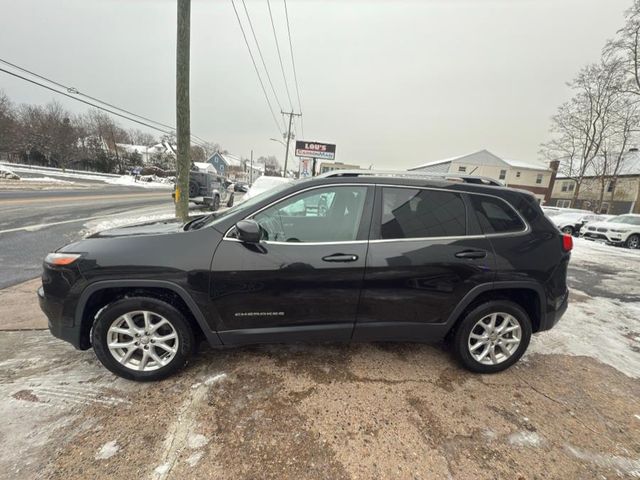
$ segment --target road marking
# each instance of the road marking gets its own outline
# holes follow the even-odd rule
[[[127,200],[133,198],[165,198],[169,201],[170,196],[165,193],[136,193],[134,194],[121,194],[99,195],[66,196],[64,197],[54,197],[23,199],[3,200],[2,199],[1,204],[3,206],[7,205],[41,203],[72,201],[101,200],[111,200],[116,199]]]
[[[12,229],[0,230],[0,234],[9,233],[20,231],[27,231],[29,232],[36,231],[53,226],[80,222],[84,222],[92,220],[103,219],[120,216],[128,212],[124,212],[120,212],[107,215],[102,215],[82,218],[76,219],[71,219],[62,221],[17,227]]]

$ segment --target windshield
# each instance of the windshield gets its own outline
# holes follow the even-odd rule
[[[217,224],[221,220],[240,212],[246,212],[252,209],[256,205],[266,198],[291,186],[291,183],[281,183],[260,193],[253,197],[226,210],[212,214],[201,226],[200,228]]]

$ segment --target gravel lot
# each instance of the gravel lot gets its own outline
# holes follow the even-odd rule
[[[499,375],[474,375],[460,369],[443,346],[400,344],[254,347],[223,351],[204,350],[181,375],[155,384],[138,384],[115,378],[99,365],[92,352],[80,352],[40,331],[0,331],[0,479],[148,478],[153,479],[216,478],[358,478],[439,479],[494,478],[517,479],[554,478],[565,479],[640,478],[640,253],[577,240],[570,269],[572,296],[569,310],[556,329],[533,338],[529,354],[515,367]]]

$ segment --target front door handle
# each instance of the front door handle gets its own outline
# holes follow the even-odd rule
[[[357,260],[359,256],[356,256],[358,255],[337,253],[338,254],[334,254],[322,257],[322,260],[328,262],[353,262]]]
[[[487,252],[483,250],[465,250],[455,254],[455,257],[460,258],[475,259],[479,259],[484,258],[487,256]]]

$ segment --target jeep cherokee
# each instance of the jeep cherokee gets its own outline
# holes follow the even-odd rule
[[[53,334],[80,349],[93,348],[99,360],[116,375],[135,380],[153,380],[166,377],[184,366],[201,338],[216,347],[279,342],[303,342],[395,341],[430,342],[448,339],[455,355],[467,369],[488,374],[504,370],[516,362],[526,350],[532,334],[552,328],[566,309],[568,298],[566,279],[572,241],[547,220],[532,193],[503,187],[496,181],[475,177],[414,173],[416,172],[337,172],[277,187],[225,211],[195,218],[185,224],[173,221],[124,227],[101,232],[51,253],[45,259],[39,298]]]

